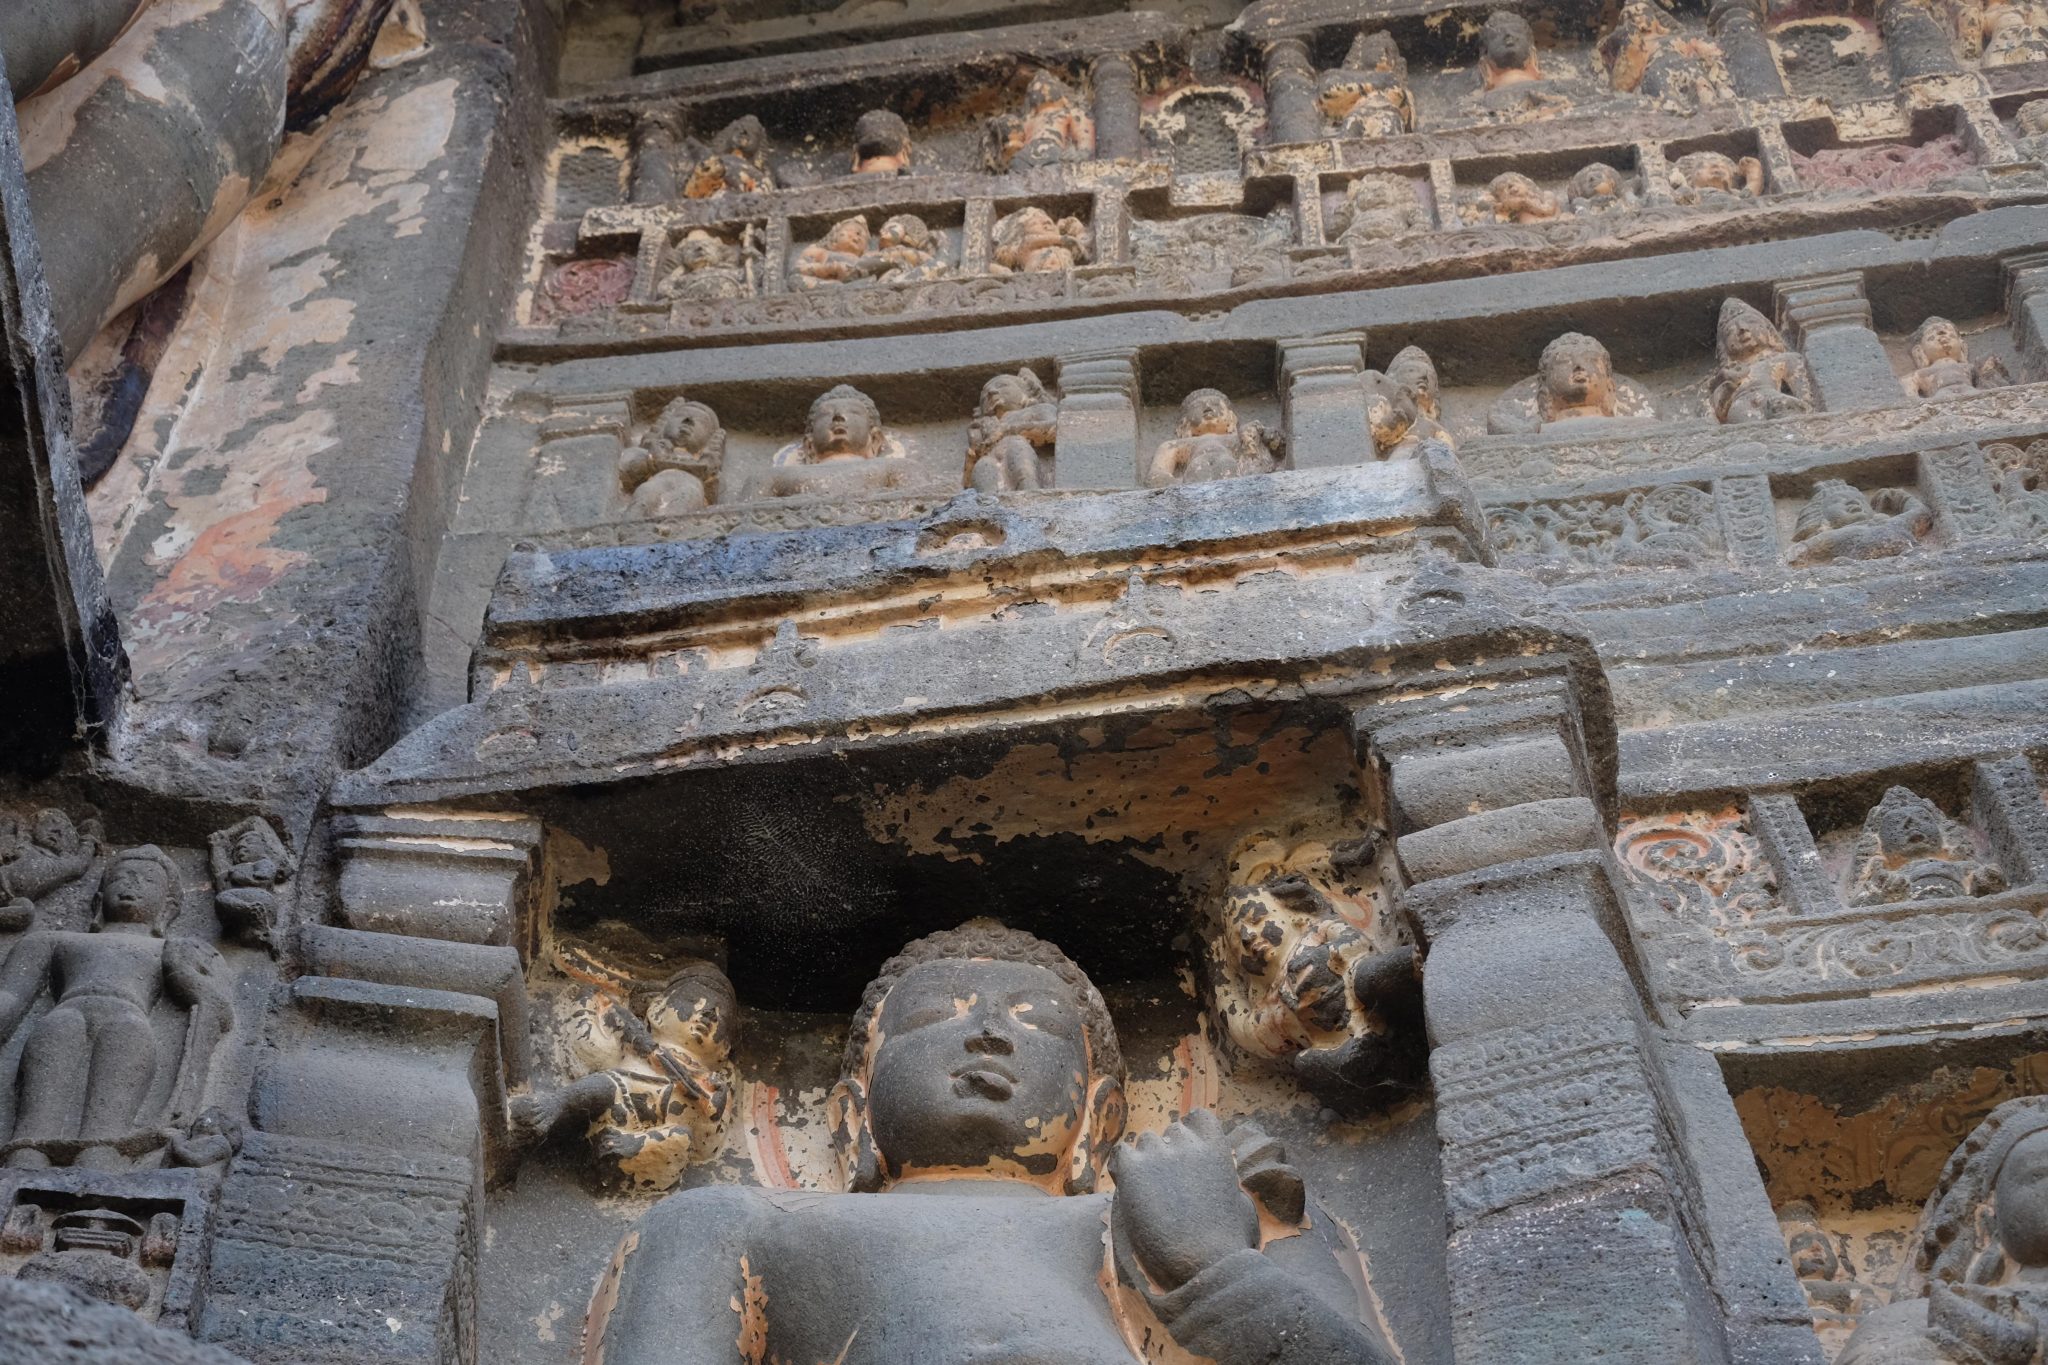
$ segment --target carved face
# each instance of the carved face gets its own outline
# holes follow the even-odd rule
[[[1532,64],[1535,48],[1533,31],[1527,21],[1508,11],[1497,11],[1489,16],[1482,31],[1482,52],[1485,59],[1495,68],[1503,70],[1529,68]]]
[[[676,447],[697,455],[703,452],[719,429],[718,420],[710,408],[702,403],[686,402],[672,405],[664,410],[657,426],[657,435]]]
[[[1730,308],[1723,319],[1720,328],[1720,343],[1725,356],[1732,360],[1745,360],[1762,354],[1786,350],[1783,338],[1754,310]]]
[[[1604,347],[1590,337],[1567,335],[1545,350],[1540,375],[1540,387],[1554,409],[1593,409],[1612,416],[1616,405],[1616,391],[1610,358]]]
[[[1003,416],[1028,406],[1035,400],[1023,379],[1016,375],[998,375],[985,383],[980,400],[980,410],[983,415]]]
[[[1238,419],[1227,397],[1214,389],[1202,389],[1189,394],[1182,403],[1178,432],[1183,437],[1203,435],[1231,435],[1237,430]]]
[[[77,846],[78,838],[76,828],[70,819],[61,811],[53,809],[44,809],[35,816],[33,828],[33,840],[44,848],[54,852],[70,852]]]
[[[1510,219],[1555,217],[1559,209],[1555,198],[1526,175],[1510,172],[1494,178],[1487,191],[1492,196],[1498,215]]]
[[[701,230],[694,230],[677,245],[677,259],[682,268],[692,273],[728,264],[731,257],[735,254],[732,247],[709,233]]]
[[[919,251],[930,251],[933,247],[933,233],[921,219],[913,215],[898,215],[886,220],[879,233],[879,244],[884,248],[908,247]]]
[[[1226,930],[1232,935],[1236,951],[1235,967],[1258,1006],[1283,1011],[1298,1022],[1297,1044],[1344,1032],[1351,1010],[1345,982],[1367,945],[1360,932],[1337,916],[1333,907],[1301,876],[1285,875],[1232,892],[1223,912]]]
[[[2024,1267],[2048,1267],[2048,1129],[2022,1138],[2010,1151],[2000,1169],[1995,1185],[1995,1218],[1999,1240],[2008,1258]]]
[[[1604,163],[1594,163],[1584,168],[1573,177],[1570,186],[1570,194],[1577,199],[1610,199],[1619,198],[1623,191],[1619,172],[1615,168]]]
[[[748,115],[734,121],[721,131],[716,143],[716,149],[719,153],[736,155],[750,161],[758,162],[766,148],[766,131],[760,120],[754,116]]]
[[[1942,818],[1932,804],[1911,796],[1895,797],[1888,794],[1878,810],[1878,832],[1884,852],[1894,857],[1921,857],[1941,854],[1943,847]]]
[[[1827,527],[1838,528],[1871,520],[1877,515],[1865,494],[1843,481],[1829,479],[1816,489],[1812,504],[1817,510],[1817,515]],[[1880,826],[1889,848],[1891,837],[1909,838],[1916,827],[1915,821],[1902,816],[1898,824],[1888,829]],[[1938,824],[1936,824],[1935,847],[1939,846]],[[1900,844],[1900,853],[1906,852],[1906,844]]]
[[[1958,328],[1950,321],[1940,318],[1929,318],[1918,331],[1912,351],[1916,364],[1924,368],[1940,360],[1950,360],[1967,364],[1969,356],[1967,346]]]
[[[1439,411],[1439,378],[1432,359],[1418,347],[1408,347],[1394,357],[1386,372],[1389,378],[1411,397],[1419,414],[1435,418]]]
[[[1014,1166],[1035,1177],[1060,1172],[1080,1130],[1092,1070],[1083,1007],[1060,976],[1046,968],[1007,961],[949,960],[919,964],[895,983],[879,1012],[868,1080],[868,1125],[875,1144],[891,1173]]]
[[[1717,153],[1704,153],[1684,158],[1686,177],[1694,188],[1734,192],[1737,185],[1737,166],[1727,157]]]
[[[141,858],[125,858],[113,862],[104,875],[98,892],[104,921],[111,923],[157,923],[166,910],[172,888],[165,870],[152,860]]]
[[[814,452],[819,456],[864,456],[871,453],[877,433],[872,415],[867,405],[852,395],[828,395],[815,405],[810,416],[808,434]]]
[[[690,1057],[709,1069],[721,1068],[731,1056],[735,1007],[729,988],[721,989],[705,979],[692,977],[676,983],[650,1004],[645,1015],[650,1032],[660,1043]]]
[[[856,255],[865,253],[869,244],[869,232],[866,220],[858,217],[844,220],[834,225],[821,240],[820,244],[829,250]]]

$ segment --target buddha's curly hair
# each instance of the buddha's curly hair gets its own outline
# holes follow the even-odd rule
[[[872,1023],[895,984],[913,968],[931,962],[982,959],[1011,962],[1049,969],[1072,989],[1082,1009],[1094,1074],[1113,1078],[1120,1088],[1125,1078],[1124,1063],[1106,1002],[1084,971],[1058,947],[1030,933],[991,923],[970,923],[955,929],[937,932],[913,941],[886,961],[866,989],[854,1016],[842,1064],[842,1080],[856,1080],[865,1068]]]

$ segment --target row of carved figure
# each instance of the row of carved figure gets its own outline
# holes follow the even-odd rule
[[[1715,40],[1685,30],[1652,0],[1628,0],[1594,50],[1599,71],[1589,74],[1539,49],[1531,23],[1513,11],[1496,11],[1483,24],[1473,84],[1458,104],[1460,121],[1519,123],[1553,118],[1602,101],[1636,98],[1687,110],[1736,98],[1724,55]],[[1339,66],[1314,76],[1313,103],[1320,122],[1315,135],[1381,140],[1417,130],[1417,112],[1406,60],[1390,33],[1361,31]],[[1042,70],[1031,75],[1019,109],[992,117],[984,127],[984,163],[989,170],[1003,172],[1093,159],[1096,152],[1095,123],[1082,97],[1054,74]],[[1943,0],[1960,48],[1987,67],[2048,59],[2048,6],[2017,0]],[[760,119],[748,115],[729,124],[708,146],[701,146],[679,192],[691,200],[766,190],[802,177],[800,172],[771,166],[772,147]],[[912,175],[921,164],[908,123],[889,109],[875,109],[858,118],[847,169],[855,175]],[[1300,137],[1310,130],[1274,126],[1268,137]]]
[[[821,494],[847,496],[929,490],[930,479],[901,438],[885,427],[875,401],[856,388],[842,384],[819,396],[810,407],[804,436],[778,450],[769,470],[742,489],[742,500]],[[638,444],[622,452],[618,472],[632,518],[651,518],[699,510],[709,505],[724,462],[726,434],[714,410],[702,402],[682,397],[669,402]],[[966,485],[988,493],[1050,488],[1060,401],[1027,366],[986,382],[968,431]],[[1144,465],[1142,483],[1163,487],[1274,471],[1285,460],[1285,438],[1257,423],[1242,420],[1228,397],[1216,389],[1198,389],[1184,398],[1174,435],[1161,443]],[[1386,369],[1361,375],[1368,421],[1361,431],[1361,457],[1368,437],[1376,459],[1413,459],[1427,440],[1449,441],[1439,422],[1437,374],[1426,352],[1412,347],[1396,356]]]

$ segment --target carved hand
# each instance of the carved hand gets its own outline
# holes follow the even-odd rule
[[[1212,1111],[1199,1110],[1157,1134],[1142,1134],[1118,1147],[1111,1159],[1117,1187],[1114,1214],[1144,1274],[1164,1291],[1176,1290],[1207,1268],[1239,1250],[1257,1248],[1260,1222],[1253,1202],[1240,1185],[1230,1138]]]
[[[229,998],[220,983],[219,972],[225,965],[220,953],[210,945],[191,938],[171,938],[166,941],[163,950],[163,963],[166,979],[178,997],[190,1005],[196,1006],[204,1001],[225,1011],[230,1008]],[[224,1028],[232,1021],[225,1018],[217,1022]]]

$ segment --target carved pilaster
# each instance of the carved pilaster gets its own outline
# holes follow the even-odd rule
[[[1773,194],[1787,194],[1797,192],[1802,188],[1790,148],[1785,138],[1782,125],[1775,122],[1760,124],[1756,131],[1758,157],[1765,169],[1766,192]]]
[[[1919,459],[1919,484],[1935,515],[1937,532],[1943,542],[1952,545],[2001,536],[2005,529],[2005,519],[1984,458],[1976,447],[1965,445],[1921,452]]]
[[[1062,358],[1059,367],[1060,399],[1055,448],[1055,483],[1062,488],[1125,489],[1138,483],[1136,352],[1130,349],[1079,354]]]
[[[1264,71],[1268,124],[1268,142],[1295,143],[1313,141],[1323,134],[1323,121],[1315,100],[1316,72],[1305,41],[1299,38],[1285,38],[1267,44],[1264,54]]]
[[[1767,476],[1759,474],[1727,476],[1714,482],[1714,491],[1729,551],[1738,564],[1751,567],[1776,566],[1781,563],[1782,551],[1778,536],[1775,501]]]
[[[508,945],[526,949],[531,872],[541,837],[538,823],[527,818],[431,813],[416,815],[351,816],[337,823],[337,843],[343,861],[339,882],[339,916],[348,928],[473,944]]]
[[[966,200],[961,238],[961,274],[974,276],[986,273],[992,251],[993,201],[984,197],[976,197]]]
[[[1653,140],[1635,144],[1636,163],[1644,203],[1656,205],[1670,204],[1673,199],[1669,175],[1669,165],[1661,144]]]
[[[1861,272],[1846,273],[1780,284],[1774,290],[1779,321],[1789,340],[1803,351],[1824,408],[1833,411],[1875,408],[1900,403],[1902,393],[1897,375],[1874,329]]]
[[[1282,406],[1292,465],[1298,469],[1325,468],[1371,462],[1373,455],[1362,385],[1364,335],[1355,331],[1278,342]]]
[[[2048,806],[2043,805],[2041,780],[2024,754],[1974,765],[1974,811],[1990,839],[1996,859],[2015,887],[2048,883]]]
[[[1710,28],[1721,48],[1731,81],[1737,93],[1746,99],[1761,100],[1784,98],[1787,91],[1763,24],[1763,0],[1716,0],[1710,12]]]
[[[666,204],[675,202],[679,197],[676,157],[682,138],[681,120],[674,111],[652,110],[641,114],[632,131],[631,202],[638,204]]]
[[[1753,796],[1748,803],[1748,822],[1775,871],[1782,902],[1796,915],[1819,915],[1841,909],[1840,897],[1827,877],[1809,827],[1797,801],[1787,794]]]
[[[2020,377],[2028,380],[2048,372],[2048,251],[2006,257],[2002,264],[2005,279],[2009,323],[2019,350],[2032,374]]]
[[[1143,158],[1142,111],[1138,73],[1132,60],[1124,53],[1108,53],[1097,57],[1091,65],[1096,133],[1096,155],[1098,159],[1133,161]]]
[[[1879,0],[1875,13],[1895,77],[1902,82],[1923,78],[1958,74],[1963,70],[1949,36],[1927,0]]]
[[[562,396],[555,401],[554,410],[543,422],[526,486],[526,499],[518,524],[536,531],[593,524],[606,518],[617,496],[616,466],[630,430],[630,396],[625,391]]]

